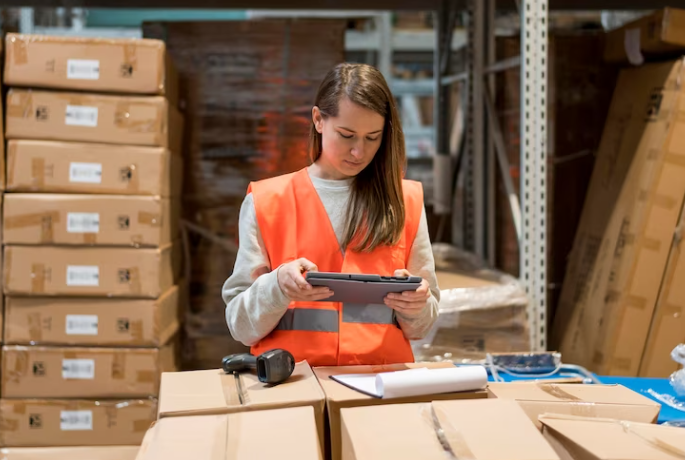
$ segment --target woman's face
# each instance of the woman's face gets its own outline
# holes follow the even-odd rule
[[[377,113],[352,102],[344,97],[339,103],[338,116],[324,119],[318,107],[314,107],[312,113],[316,129],[322,136],[322,153],[317,163],[330,179],[345,179],[354,177],[371,163],[381,144],[385,121],[383,117]]]

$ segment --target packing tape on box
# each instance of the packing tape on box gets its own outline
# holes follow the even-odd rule
[[[157,380],[159,375],[159,371],[155,370],[137,370],[136,373],[136,381],[139,383],[155,383]]]
[[[225,439],[225,445],[218,444],[212,453],[212,460],[227,459],[235,459],[239,458],[238,451],[243,432],[241,424],[241,414],[235,414],[225,416],[225,436],[219,437],[214,437],[214,439]]]
[[[164,118],[159,106],[151,103],[135,102],[133,103],[128,100],[121,100],[116,103],[114,121],[116,127],[122,129],[135,133],[155,133],[159,134],[162,129],[161,123]],[[133,116],[137,112],[155,112],[151,116],[143,117],[140,119],[134,119]]]
[[[5,218],[5,228],[10,229],[20,229],[32,227],[39,227],[41,243],[50,243],[54,242],[54,225],[60,223],[60,215],[59,211],[46,211],[46,212],[23,214],[9,216]]]
[[[162,220],[159,213],[153,213],[145,211],[139,211],[138,216],[138,220],[139,224],[143,225],[147,225],[155,227],[161,227]]]
[[[90,233],[83,233],[83,240],[84,244],[89,245],[95,245],[97,242],[97,235],[96,233],[92,233],[88,232]]]
[[[679,448],[655,436],[649,436],[639,432],[636,428],[642,425],[649,425],[642,423],[637,423],[628,421],[604,418],[593,418],[577,416],[572,416],[560,414],[548,414],[546,413],[539,416],[539,420],[544,423],[544,419],[551,420],[559,420],[598,423],[606,423],[619,425],[623,430],[623,432],[639,439],[648,444],[654,448],[677,458],[685,460],[685,450]]]
[[[4,273],[3,277],[4,285],[7,288],[10,284],[10,276],[12,272],[12,258],[13,252],[11,247],[5,246],[3,256],[4,261],[4,265],[3,269]]]
[[[668,153],[665,158],[665,162],[685,167],[685,155],[677,153]],[[681,111],[679,114],[679,121],[685,122],[685,111]]]
[[[140,275],[140,269],[137,267],[132,267],[129,271],[130,276],[129,283],[130,287],[130,291],[134,294],[141,294],[142,290],[142,283]]]
[[[578,402],[582,401],[582,399],[565,391],[555,384],[539,383],[537,385],[541,390],[557,399],[565,401],[569,401]]]
[[[132,321],[129,321],[129,332],[133,340],[140,341],[144,340],[144,325],[143,320],[136,320]]]
[[[33,158],[31,162],[31,175],[32,185],[36,187],[43,188],[45,181],[45,160],[42,158]]]
[[[7,105],[6,114],[8,118],[32,118],[33,97],[32,92],[25,90],[10,89],[7,95]]]
[[[139,179],[138,164],[129,164],[128,166],[120,170],[121,178],[123,180],[125,179],[127,183],[126,189],[129,191],[139,191]]]
[[[38,293],[39,294],[45,292],[45,268],[44,264],[37,263],[32,265],[31,272],[31,293],[34,294]]]
[[[136,71],[138,66],[137,57],[137,47],[135,42],[127,42],[123,47],[124,63],[131,67],[132,71]]]
[[[28,326],[28,331],[29,339],[33,342],[41,342],[43,337],[42,334],[42,316],[40,312],[33,313],[29,313],[27,316]]]
[[[221,380],[221,384],[226,406],[230,407],[243,405],[244,395],[240,393],[243,388],[242,384],[238,384],[240,378],[240,374],[225,374],[220,372],[218,376]]]
[[[154,421],[154,418],[153,420],[147,419],[139,419],[133,421],[133,432],[137,433],[146,432],[151,426]]]
[[[27,405],[24,401],[18,400],[14,400],[16,401],[12,401],[12,413],[18,415],[22,415],[26,414],[27,410]]]
[[[122,351],[114,352],[112,359],[111,378],[115,380],[123,380],[126,375],[126,353]]]
[[[11,60],[13,64],[18,66],[28,64],[28,43],[31,36],[25,35],[17,35],[12,36],[9,40],[9,45],[8,50],[11,54]]]
[[[445,414],[432,403],[420,404],[420,413],[422,418],[433,430],[448,459],[453,460],[476,460],[476,457],[470,449],[462,433],[451,424]]]
[[[6,164],[7,184],[10,188],[14,183],[15,169],[16,165],[17,149],[17,145],[15,141],[11,140],[7,142],[7,166]]]
[[[2,445],[6,444],[2,436],[2,433],[7,432],[11,432],[18,431],[20,424],[18,419],[14,419],[5,417],[0,417],[0,439],[2,439]]]

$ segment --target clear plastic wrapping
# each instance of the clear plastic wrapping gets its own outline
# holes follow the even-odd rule
[[[670,382],[676,393],[679,397],[685,398],[685,369],[681,369],[673,373],[670,378]],[[671,354],[672,359],[681,365],[685,367],[685,344],[681,344],[674,348]]]
[[[441,292],[438,320],[424,339],[412,342],[416,361],[441,361],[470,362],[483,360],[487,354],[530,351],[529,326],[526,317],[528,297],[516,278],[488,267],[473,254],[445,244],[434,244],[433,249]]]

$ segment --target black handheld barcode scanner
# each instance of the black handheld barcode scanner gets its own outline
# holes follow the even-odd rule
[[[276,384],[281,383],[288,379],[293,373],[295,366],[295,359],[291,353],[283,349],[274,349],[257,356],[247,353],[229,355],[223,358],[222,365],[224,372],[229,373],[236,373],[250,369],[256,369],[259,381],[268,384]]]

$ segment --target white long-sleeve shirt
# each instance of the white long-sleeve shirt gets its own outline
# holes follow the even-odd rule
[[[280,288],[277,277],[277,267],[271,267],[258,225],[252,195],[248,194],[242,203],[239,222],[239,249],[233,273],[225,282],[222,291],[222,297],[226,304],[226,319],[229,330],[234,339],[248,346],[252,346],[266,336],[275,328],[286,311],[290,301]],[[413,276],[420,276],[429,283],[431,295],[421,315],[410,318],[397,313],[398,322],[406,338],[413,340],[423,338],[437,319],[440,292],[437,283],[433,256],[424,208],[417,233],[410,253],[407,269]],[[351,180],[325,180],[309,175],[322,202],[340,244],[343,238],[345,227],[345,215],[351,187]]]

